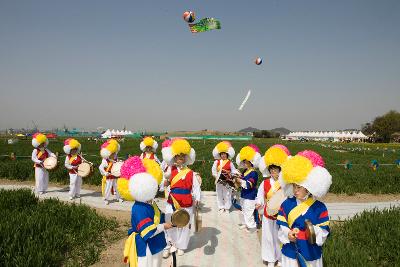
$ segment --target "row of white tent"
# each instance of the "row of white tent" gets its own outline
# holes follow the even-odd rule
[[[111,129],[113,130],[108,129],[100,136],[103,138],[121,137],[128,135],[134,134],[132,132],[132,131],[123,130],[119,130]]]
[[[351,132],[347,131],[299,131],[297,132],[292,132],[287,135],[286,134],[286,139],[314,139],[319,140],[330,139],[334,139],[335,141],[344,140],[364,140],[369,138],[360,131],[355,131]]]

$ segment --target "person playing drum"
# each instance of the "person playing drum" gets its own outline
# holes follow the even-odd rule
[[[238,172],[235,167],[231,160],[235,156],[235,152],[230,142],[224,141],[217,144],[213,150],[212,154],[215,160],[212,169],[212,175],[216,180],[217,205],[218,205],[219,212],[229,212],[232,204],[232,189],[217,181],[221,180],[221,181],[233,183],[233,174],[236,174]]]
[[[324,203],[318,200],[324,197],[328,191],[332,181],[332,177],[328,171],[324,168],[324,162],[321,156],[315,152],[306,150],[299,153],[282,164],[282,170],[279,181],[285,193],[288,197],[282,204],[277,219],[277,223],[279,226],[278,238],[282,243],[282,266],[287,267],[302,266],[323,267],[322,254],[322,246],[330,233],[328,211]]]
[[[126,162],[131,166],[126,166],[134,173],[129,179],[129,193],[135,201],[134,202],[131,211],[131,227],[128,231],[129,236],[125,243],[124,252],[124,262],[129,264],[129,266],[148,267],[160,267],[162,262],[161,253],[166,246],[165,230],[172,228],[171,222],[165,222],[165,216],[159,209],[154,200],[157,193],[158,187],[162,179],[162,171],[159,165],[155,161],[148,159],[141,159],[137,155]]]
[[[280,243],[278,239],[278,230],[279,228],[276,222],[277,214],[269,214],[267,211],[267,203],[274,196],[278,190],[282,190],[278,180],[281,169],[281,165],[287,160],[290,155],[289,151],[285,146],[277,144],[269,148],[261,159],[258,167],[261,173],[266,177],[259,187],[256,200],[256,209],[260,209],[261,213],[263,213],[262,222],[262,227],[261,250],[262,260],[270,267],[274,267],[277,261],[279,265],[281,261],[281,252]]]
[[[35,190],[37,194],[42,194],[46,193],[47,189],[48,189],[49,175],[48,171],[44,168],[43,163],[46,158],[51,157],[56,157],[56,155],[49,150],[47,146],[49,142],[45,134],[39,133],[35,133],[32,137],[32,146],[34,147],[31,158],[34,163],[35,173]]]
[[[146,136],[140,144],[140,148],[142,152],[140,156],[141,159],[148,158],[154,160],[159,164],[161,164],[161,163],[155,154],[158,146],[158,144],[153,138],[148,136],[147,138]]]
[[[106,142],[102,144],[100,153],[103,159],[99,167],[99,170],[102,176],[103,174],[102,185],[102,192],[104,200],[106,205],[108,205],[110,200],[109,199],[112,193],[115,192],[117,200],[120,202],[124,202],[120,195],[117,189],[117,178],[111,174],[111,170],[113,163],[117,161],[117,154],[120,150],[120,146],[116,140],[111,139]]]
[[[168,168],[164,175],[168,180],[164,187],[170,186],[170,192],[167,199],[166,209],[166,221],[171,221],[171,217],[174,211],[180,209],[184,209],[190,214],[190,222],[192,219],[195,205],[198,205],[201,193],[200,188],[199,181],[195,176],[193,171],[186,166],[193,164],[195,160],[195,151],[190,145],[188,141],[184,139],[177,138],[172,140],[170,146],[165,148],[163,154],[164,160],[168,163]],[[177,250],[177,255],[181,257],[184,253],[184,250],[187,249],[190,237],[190,223],[188,225],[182,228],[175,227],[168,230],[167,233],[167,237],[170,243],[163,252],[163,257],[167,258],[169,254]]]
[[[79,176],[78,171],[79,164],[83,163],[82,162],[82,158],[79,154],[81,149],[81,144],[77,140],[72,138],[69,138],[64,141],[64,145],[63,149],[66,155],[65,164],[64,164],[67,169],[69,173],[70,181],[70,192],[69,190],[70,200],[72,200],[75,198],[80,198],[80,193],[82,182],[82,177]]]
[[[242,229],[246,229],[247,232],[256,232],[256,224],[255,219],[253,215],[255,208],[255,199],[257,194],[257,190],[258,172],[253,168],[257,167],[259,161],[261,157],[259,150],[257,146],[251,144],[242,148],[236,158],[236,162],[239,167],[245,169],[240,180],[241,185],[242,189],[241,192],[240,205],[242,210],[239,216],[240,221],[239,228]]]

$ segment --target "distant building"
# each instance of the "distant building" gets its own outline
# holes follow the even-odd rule
[[[360,131],[303,131],[298,131],[296,132],[291,132],[285,136],[282,136],[282,139],[287,140],[304,140],[323,141],[327,141],[340,142],[347,141],[364,142],[369,138]]]

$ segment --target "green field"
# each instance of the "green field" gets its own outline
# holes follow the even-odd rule
[[[324,246],[323,257],[325,266],[372,266],[400,266],[400,244],[398,241],[400,238],[400,208],[392,208],[388,210],[364,212],[350,220],[339,225],[333,226],[331,234]]]
[[[400,193],[400,168],[394,165],[395,161],[400,158],[400,144],[349,144],[298,142],[289,142],[276,139],[255,139],[251,142],[260,147],[262,155],[267,148],[276,143],[284,143],[293,154],[306,149],[311,149],[316,151],[324,157],[327,168],[333,176],[333,183],[330,192],[351,194],[358,193]],[[19,158],[15,161],[11,161],[8,156],[0,158],[0,177],[5,178],[22,180],[33,179],[34,174],[30,157],[32,150],[31,140],[20,140],[17,144],[8,145],[5,139],[1,139],[0,155],[8,155],[13,151],[17,156],[30,156],[26,158]],[[214,182],[211,176],[212,156],[211,152],[218,141],[202,141],[196,140],[190,142],[196,151],[196,162],[192,168],[199,172],[203,178],[202,190],[214,190]],[[81,139],[83,153],[88,155],[84,157],[95,164],[95,172],[93,176],[84,179],[84,183],[100,185],[101,178],[97,168],[101,161],[99,153],[100,142],[90,141]],[[62,166],[51,173],[50,180],[55,182],[68,183],[68,174],[63,166],[64,154],[62,150],[64,140],[50,140],[49,149],[60,154]],[[126,158],[128,154],[133,155],[140,153],[139,147],[140,139],[128,139],[121,144],[120,158]],[[370,162],[375,159],[382,165],[376,172],[370,168]],[[234,141],[233,145],[236,151],[248,143],[243,141]],[[346,170],[342,164],[348,159],[353,165],[350,170]],[[161,158],[160,149],[157,155]]]
[[[24,189],[18,190],[0,190],[0,266],[84,266],[88,266],[99,260],[100,253],[105,247],[105,241],[112,241],[123,236],[122,232],[115,228],[119,227],[117,222],[97,215],[95,210],[83,205],[66,204],[53,199],[40,201],[30,190]]]

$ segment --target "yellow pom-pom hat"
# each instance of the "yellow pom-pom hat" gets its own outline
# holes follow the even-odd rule
[[[36,133],[32,136],[32,146],[36,148],[40,146],[42,144],[44,144],[45,148],[47,146],[49,142],[45,134],[39,133],[40,132]]]
[[[259,148],[255,145],[251,144],[250,145],[243,147],[237,155],[236,158],[236,162],[239,167],[243,167],[244,165],[244,160],[250,161],[252,163],[253,167],[257,167],[259,163],[261,156],[259,152]]]
[[[219,154],[224,153],[228,154],[228,158],[231,159],[235,156],[235,151],[230,142],[226,141],[222,141],[216,145],[212,152],[213,156],[216,160],[221,158]]]
[[[81,149],[81,145],[77,140],[72,138],[69,138],[64,141],[64,145],[63,149],[66,154],[70,154],[71,150],[76,149],[77,149],[78,154],[79,153]]]
[[[118,142],[114,139],[110,139],[101,145],[100,156],[101,154],[102,158],[109,158],[111,154],[116,153],[118,153],[120,149],[120,146]]]
[[[269,171],[268,170],[269,166],[274,165],[279,167],[290,157],[290,153],[286,146],[279,144],[277,144],[272,146],[266,151],[264,155],[261,159],[258,166],[259,169],[263,175],[269,175]]]
[[[195,159],[195,151],[187,140],[182,138],[174,138],[176,139],[172,139],[170,143],[169,142],[167,147],[163,147],[162,152],[163,159],[167,164],[171,166],[174,164],[175,160],[175,156],[181,154],[185,155],[185,165],[191,165],[194,163]]]
[[[143,153],[147,147],[151,147],[153,152],[155,153],[158,147],[158,144],[152,137],[148,136],[144,138],[140,144],[140,148]]]
[[[157,193],[159,184],[161,183],[163,175],[162,171],[159,165],[154,160],[146,159],[141,159],[137,155],[129,158],[125,161],[121,167],[121,177],[117,181],[117,185],[118,191],[124,199],[132,201],[135,200],[135,201],[146,202],[154,199]]]
[[[318,153],[309,150],[305,150],[290,158],[282,164],[282,170],[279,177],[279,181],[286,195],[289,197],[293,196],[293,183],[302,186],[308,190],[315,198],[319,199],[324,197],[328,191],[332,182],[332,177],[328,171],[324,167],[324,162],[322,158]]]

